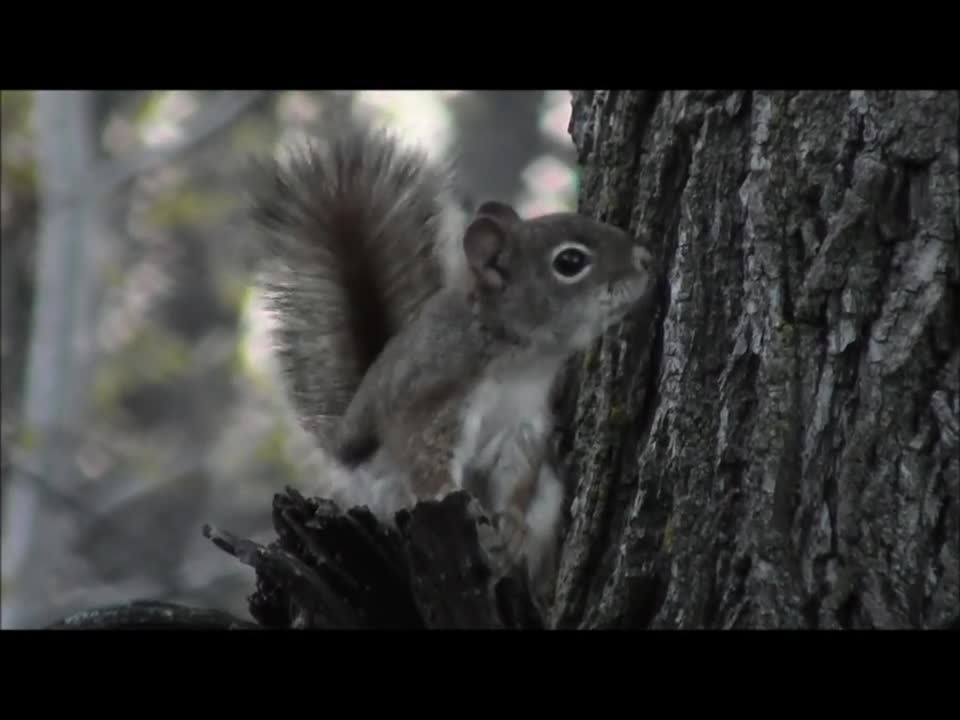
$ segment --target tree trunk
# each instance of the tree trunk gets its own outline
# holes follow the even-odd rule
[[[17,591],[2,607],[2,624],[6,627],[29,625],[36,610],[36,598],[52,595],[56,584],[51,567],[68,525],[53,506],[44,503],[40,480],[48,493],[66,497],[77,476],[74,455],[82,426],[93,367],[97,303],[102,281],[98,271],[99,196],[89,186],[96,164],[96,135],[92,120],[92,93],[88,91],[41,91],[36,93],[36,141],[42,216],[37,240],[35,293],[20,440],[30,451],[36,467],[33,477],[22,468],[16,469],[5,502],[4,545],[4,582],[16,585]]]
[[[642,322],[611,332],[574,372],[569,461],[577,482],[560,575],[555,620],[560,627],[749,628],[922,628],[943,626],[958,616],[958,364],[958,253],[958,94],[954,92],[847,92],[582,92],[575,94],[571,131],[583,162],[582,211],[648,235],[665,267],[663,302],[650,334]]]

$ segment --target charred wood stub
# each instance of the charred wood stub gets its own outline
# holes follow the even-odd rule
[[[495,580],[480,542],[479,529],[486,520],[472,512],[470,495],[459,491],[441,500],[424,502],[397,514],[395,526],[381,523],[364,507],[343,510],[330,500],[305,497],[290,489],[275,496],[273,518],[278,540],[263,546],[208,526],[204,532],[216,545],[256,570],[257,588],[249,599],[251,614],[261,626],[276,628],[397,628],[418,629],[441,628],[538,628],[544,626],[521,574]]]

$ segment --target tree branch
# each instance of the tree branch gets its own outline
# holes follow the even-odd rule
[[[167,629],[221,630],[234,629],[258,629],[256,624],[240,620],[224,612],[153,601],[143,601],[79,612],[47,628],[64,630],[75,629],[91,630],[106,629],[135,629],[139,630],[154,629],[160,630]]]
[[[173,143],[157,149],[147,149],[134,153],[129,157],[110,161],[100,173],[99,186],[104,193],[111,193],[119,190],[129,182],[154,169],[172,161],[185,152],[227,128],[257,103],[268,95],[265,91],[227,92],[200,110],[188,121],[181,138]]]

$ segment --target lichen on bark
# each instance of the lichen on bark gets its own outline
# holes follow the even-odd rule
[[[653,323],[642,317],[608,333],[571,380],[580,389],[570,406],[569,460],[576,480],[553,618],[560,627],[939,627],[958,613],[958,405],[960,274],[958,151],[960,104],[957,92],[591,92],[575,93],[571,131],[583,164],[581,210],[649,237],[665,269],[665,295]]]

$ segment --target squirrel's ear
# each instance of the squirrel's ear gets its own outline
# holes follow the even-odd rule
[[[480,287],[491,290],[498,290],[506,284],[505,273],[498,263],[499,256],[506,242],[506,233],[502,226],[490,217],[479,217],[467,227],[463,240],[463,246],[469,267]]]
[[[506,224],[511,224],[520,220],[518,213],[509,205],[496,201],[488,201],[481,204],[475,213],[477,217],[488,216]]]

